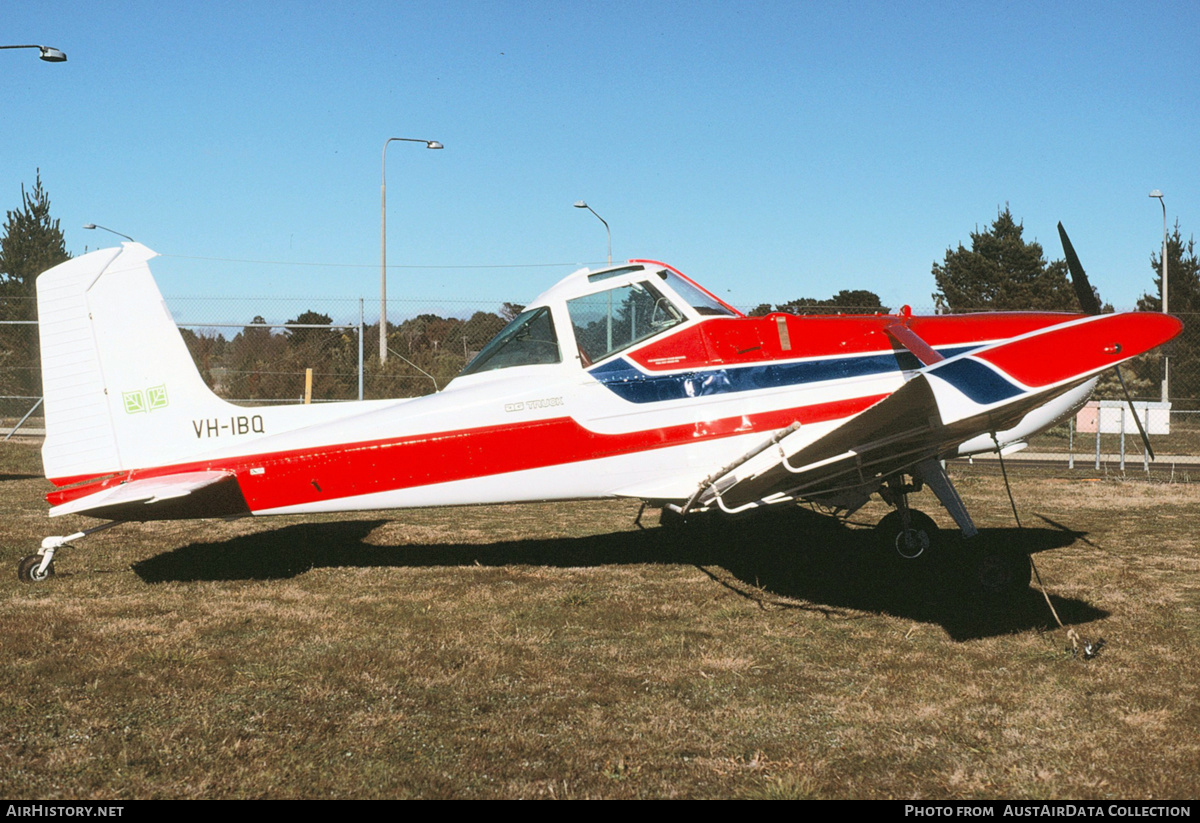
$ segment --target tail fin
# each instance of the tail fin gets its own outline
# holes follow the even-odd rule
[[[98,250],[45,271],[37,280],[43,387],[47,436],[42,452],[46,476],[59,485],[115,472],[184,460],[212,446],[190,435],[194,419],[226,418],[240,410],[217,397],[205,385],[151,275],[147,262],[157,254],[141,244],[130,242],[117,249]]]

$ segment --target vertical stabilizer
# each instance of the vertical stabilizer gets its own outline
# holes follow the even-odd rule
[[[228,416],[233,407],[214,395],[203,382],[146,264],[156,253],[141,244],[130,242],[117,249],[103,249],[66,262],[43,273],[37,280],[39,325],[47,436],[42,452],[46,476],[58,484],[109,473],[181,460],[200,451],[196,438],[187,438],[192,418]]]

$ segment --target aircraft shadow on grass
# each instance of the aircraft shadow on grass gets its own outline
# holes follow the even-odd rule
[[[848,528],[838,520],[796,508],[783,513],[720,524],[625,531],[590,536],[512,540],[480,544],[407,544],[382,546],[366,542],[372,532],[390,521],[365,520],[295,525],[212,543],[193,543],[134,564],[132,569],[147,583],[291,578],[314,568],[359,567],[393,567],[402,568],[523,565],[565,568],[641,564],[687,564],[697,566],[715,582],[744,597],[775,608],[817,611],[831,617],[850,617],[853,611],[876,612],[942,626],[955,641],[1051,627],[1053,622],[1041,593],[1032,587],[993,599],[978,596],[959,536],[949,533],[944,557],[925,563],[906,561],[882,549],[872,530]],[[1069,546],[1084,535],[1059,528],[987,528],[969,542],[971,550],[1003,549],[1031,554]],[[1082,624],[1106,617],[1108,613],[1078,599],[1050,596],[1064,624]]]

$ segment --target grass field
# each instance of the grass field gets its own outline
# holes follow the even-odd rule
[[[704,798],[1195,798],[1200,796],[1199,561],[1195,538],[1200,486],[1018,474],[1012,485],[1025,530],[1015,527],[1000,475],[980,467],[953,467],[956,481],[983,532],[978,541],[1032,550],[1060,617],[1082,636],[1108,644],[1096,660],[1075,658],[1036,589],[998,603],[981,599],[944,568],[912,570],[878,559],[869,528],[885,509],[864,510],[844,526],[802,511],[700,532],[635,527],[636,503],[619,502],[407,511],[349,517],[121,525],[60,553],[55,579],[35,586],[16,582],[14,564],[48,533],[64,534],[95,520],[47,520],[36,446],[0,445],[4,521],[0,529],[0,797],[17,798]],[[925,492],[919,505],[948,527],[946,515]]]

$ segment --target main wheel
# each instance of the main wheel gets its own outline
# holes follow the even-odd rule
[[[54,566],[52,561],[43,572],[37,572],[43,558],[39,555],[31,555],[23,558],[19,561],[17,571],[18,579],[23,582],[42,582],[54,575]]]
[[[876,529],[886,549],[895,552],[902,558],[909,561],[918,559],[927,560],[936,552],[939,535],[939,528],[933,519],[919,510],[909,509],[909,527],[905,530],[903,516],[900,511],[893,511],[881,519]]]

